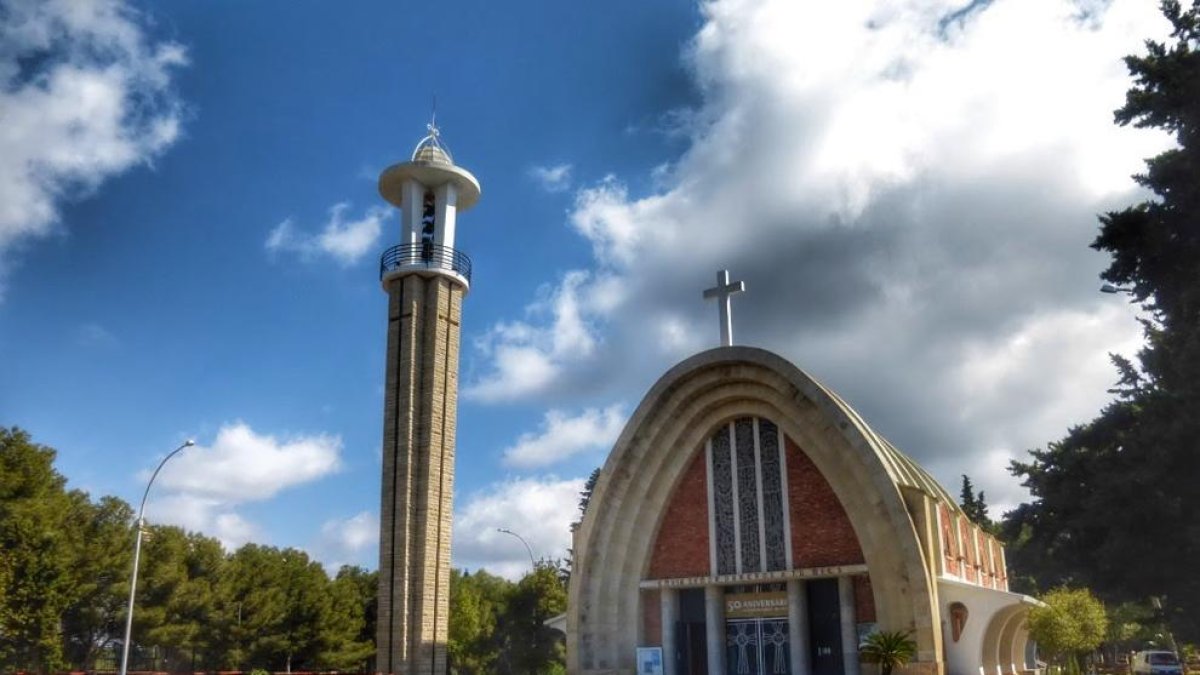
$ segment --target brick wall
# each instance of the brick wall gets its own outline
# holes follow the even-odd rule
[[[661,521],[660,530],[656,539],[648,574],[652,579],[680,577],[704,576],[709,574],[710,560],[706,457],[702,447],[694,451],[691,462],[676,487]]]
[[[978,564],[975,549],[972,543],[973,539],[972,526],[967,518],[963,517],[958,519],[960,535],[963,550],[961,556],[963,575],[964,580],[971,583],[978,583]]]
[[[661,593],[659,589],[642,589],[641,594],[641,602],[643,618],[643,631],[642,646],[662,646],[662,636]]]
[[[950,574],[957,576],[961,574],[961,568],[959,560],[959,552],[953,522],[950,511],[945,504],[938,504],[938,516],[943,546],[943,555],[946,571]]]
[[[790,439],[786,439],[789,504],[794,567],[800,568],[864,563],[864,557],[848,517],[829,484],[805,454]],[[670,499],[654,546],[647,578],[670,578],[708,575],[710,566],[706,453],[700,448],[693,452],[693,457]]]
[[[794,568],[802,568],[865,563],[864,557],[847,515],[832,489],[808,457],[790,438],[786,438],[789,505]]]

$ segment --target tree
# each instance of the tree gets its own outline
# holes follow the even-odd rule
[[[1095,420],[1070,430],[1064,439],[1032,454],[1032,461],[1011,466],[1034,497],[1033,503],[1015,513],[1005,530],[1027,533],[1024,555],[1014,556],[1013,568],[1036,575],[1043,586],[1063,582],[1084,583],[1114,601],[1163,598],[1164,614],[1184,639],[1200,639],[1200,579],[1192,571],[1200,554],[1200,494],[1193,481],[1200,472],[1200,415],[1200,292],[1200,97],[1200,2],[1185,10],[1178,0],[1165,0],[1160,7],[1174,30],[1167,42],[1147,41],[1145,54],[1125,58],[1135,83],[1114,118],[1118,124],[1161,129],[1173,134],[1178,146],[1146,161],[1146,172],[1134,178],[1154,195],[1151,199],[1102,216],[1100,233],[1091,246],[1112,256],[1102,278],[1125,288],[1148,314],[1143,321],[1145,345],[1134,360],[1113,356],[1119,379],[1112,392],[1118,396]],[[1166,551],[1152,566],[1142,564],[1148,551]]]
[[[55,450],[32,442],[27,433],[15,428],[0,428],[0,549],[4,554],[0,556],[0,671],[29,670],[44,672],[62,669],[64,661],[60,619],[70,597],[69,541],[66,535],[66,518],[72,503],[65,490],[66,481],[53,467]]]
[[[585,483],[584,489],[580,492],[579,507],[579,519],[572,523],[571,529],[573,533],[580,525],[590,503],[591,497],[599,478],[601,472],[601,468],[597,466],[592,472]]]
[[[94,505],[83,492],[72,492],[67,530],[71,549],[69,570],[71,590],[69,602],[62,615],[62,626],[66,658],[69,663],[83,670],[95,670],[97,659],[117,641],[121,634],[128,593],[129,575],[132,562],[131,537],[132,508],[122,500],[108,495]]]
[[[1030,637],[1037,642],[1043,653],[1065,661],[1068,673],[1079,673],[1079,657],[1098,648],[1105,638],[1108,626],[1107,619],[1103,605],[1086,589],[1059,588],[1052,591],[1042,598],[1044,605],[1031,609],[1027,621]]]
[[[370,672],[366,665],[375,650],[375,618],[377,598],[377,573],[367,571],[359,567],[346,565],[341,567],[329,587],[330,595],[330,610],[321,628],[321,642],[325,646],[317,659],[324,668]]]
[[[511,672],[511,658],[505,664],[505,668],[500,667],[504,644],[503,637],[497,629],[499,623],[507,613],[507,601],[514,588],[512,583],[483,571],[472,574],[452,569],[448,650],[453,671],[465,675],[474,675],[497,672]]]
[[[508,636],[506,643],[514,670],[518,673],[546,673],[565,665],[565,645],[558,639],[555,631],[544,625],[546,620],[566,611],[567,594],[556,568],[552,563],[543,562],[517,584],[508,600],[503,624]]]
[[[881,671],[881,675],[891,675],[894,668],[903,667],[916,655],[917,645],[911,637],[911,632],[901,631],[878,631],[870,634],[859,649],[864,661],[879,664]]]
[[[988,531],[994,530],[994,524],[989,515],[984,491],[975,492],[973,484],[967,474],[962,474],[962,486],[960,494],[960,504],[964,512],[971,521]]]

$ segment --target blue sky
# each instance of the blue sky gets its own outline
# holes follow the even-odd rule
[[[1023,494],[1003,469],[1008,460],[1089,418],[1107,398],[1109,351],[1132,352],[1140,339],[1131,308],[1096,291],[1103,257],[1088,250],[1097,213],[1138,197],[1128,175],[1168,141],[1151,132],[1115,128],[1110,119],[1129,83],[1119,58],[1164,29],[1151,3],[1139,1],[998,0],[965,4],[943,0],[841,3],[736,0],[584,3],[48,2],[2,1],[0,163],[0,423],[19,425],[59,452],[59,469],[79,488],[136,501],[155,462],[187,437],[199,443],[163,470],[148,517],[204,531],[234,546],[246,541],[307,548],[325,562],[375,566],[385,297],[378,284],[378,255],[398,237],[398,220],[375,191],[380,170],[406,158],[423,133],[435,95],[444,140],[484,187],[481,203],[460,217],[458,244],[475,262],[464,312],[455,544],[456,564],[517,574],[526,552],[495,527],[525,534],[539,556],[563,555],[581,481],[599,463],[643,392],[671,363],[717,342],[715,310],[699,297],[722,266],[750,287],[734,304],[736,341],[776,350],[845,395],[880,431],[954,489],[965,472],[999,505],[1013,505]]]

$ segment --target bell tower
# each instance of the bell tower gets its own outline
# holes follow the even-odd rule
[[[408,159],[385,169],[379,179],[379,194],[401,210],[401,242],[383,252],[379,277],[388,297],[388,309],[382,475],[376,671],[389,675],[438,675],[447,672],[447,651],[451,536],[461,305],[470,285],[471,259],[454,248],[456,214],[473,206],[480,197],[480,184],[471,173],[455,165],[434,123]]]

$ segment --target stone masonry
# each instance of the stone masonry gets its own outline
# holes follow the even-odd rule
[[[416,272],[389,278],[388,338],[384,421],[378,626],[376,671],[390,675],[430,675],[446,673],[453,484],[461,305],[466,288],[455,279],[446,275],[424,276]]]

